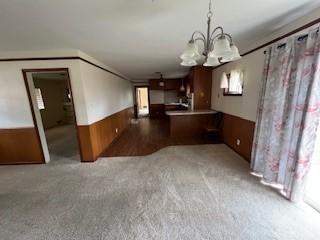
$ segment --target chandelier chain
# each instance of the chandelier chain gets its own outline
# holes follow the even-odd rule
[[[207,15],[208,18],[211,18],[213,16],[212,7],[212,0],[209,0],[209,11]]]

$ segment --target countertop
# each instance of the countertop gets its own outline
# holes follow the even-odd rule
[[[166,115],[171,116],[176,116],[193,115],[205,115],[218,113],[216,111],[212,110],[183,110],[181,111],[166,111]]]
[[[184,103],[167,103],[164,105],[171,106],[181,106],[188,107],[188,104]]]

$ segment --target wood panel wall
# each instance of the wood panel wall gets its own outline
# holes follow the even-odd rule
[[[242,118],[224,113],[223,117],[222,128],[222,137],[225,144],[226,144],[242,156],[250,163],[251,158],[251,154],[255,127],[255,122],[250,121]],[[240,141],[240,145],[237,145],[237,139],[241,140]]]
[[[134,111],[133,107],[131,107],[107,117],[101,120],[90,125],[82,126],[78,126],[78,131],[80,146],[82,154],[82,162],[94,162],[107,147],[129,126],[131,118],[135,117],[134,116]],[[118,129],[118,132],[115,130]]]
[[[44,159],[40,142],[35,128],[20,128],[18,129],[0,129],[0,165],[9,164],[37,164],[44,163]]]

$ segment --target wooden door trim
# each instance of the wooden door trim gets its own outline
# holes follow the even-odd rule
[[[38,126],[36,120],[34,107],[33,107],[31,95],[30,90],[27,79],[27,73],[30,72],[34,73],[43,72],[53,72],[62,71],[66,72],[67,76],[66,81],[67,79],[67,84],[70,91],[71,96],[71,100],[73,107],[73,112],[77,139],[78,143],[79,151],[81,162],[83,161],[83,157],[79,134],[78,127],[77,117],[76,116],[74,103],[73,94],[70,78],[69,69],[67,68],[37,68],[33,69],[22,69],[23,76],[28,96],[30,108],[31,108],[32,115],[34,124],[38,138],[39,143],[41,147],[41,151],[43,156],[43,160],[45,164],[45,159],[40,136]]]
[[[140,86],[134,86],[134,90],[135,104],[138,105],[137,102],[137,98],[136,94],[137,88],[147,88],[148,90],[148,103],[149,117],[150,115],[150,89],[149,85],[140,85],[142,86],[138,85]]]
[[[38,142],[42,156],[42,163],[45,163],[45,158],[43,149],[40,136],[38,127],[35,115],[35,113],[32,102],[31,94],[27,78],[27,72],[23,70],[22,71],[22,72],[26,89],[28,97],[29,105],[31,110],[33,122],[34,124],[34,129],[35,127]]]

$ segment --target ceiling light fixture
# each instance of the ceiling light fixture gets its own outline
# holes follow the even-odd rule
[[[183,92],[185,92],[186,88],[185,90],[184,81],[184,80],[182,77],[182,82],[180,87],[180,91]]]
[[[232,38],[230,34],[225,33],[223,27],[216,27],[211,33],[211,20],[213,15],[212,8],[212,0],[209,0],[209,11],[207,15],[207,33],[206,35],[199,31],[195,31],[192,35],[191,39],[188,43],[186,49],[180,57],[182,59],[181,66],[194,66],[198,65],[197,61],[201,60],[201,55],[199,52],[196,42],[202,41],[204,45],[204,50],[202,54],[205,58],[205,62],[203,65],[208,67],[217,66],[223,63],[234,61],[241,59],[238,48],[234,43]]]
[[[164,81],[163,74],[160,72],[155,72],[155,73],[160,75],[159,84],[160,87],[163,87],[164,85]]]

